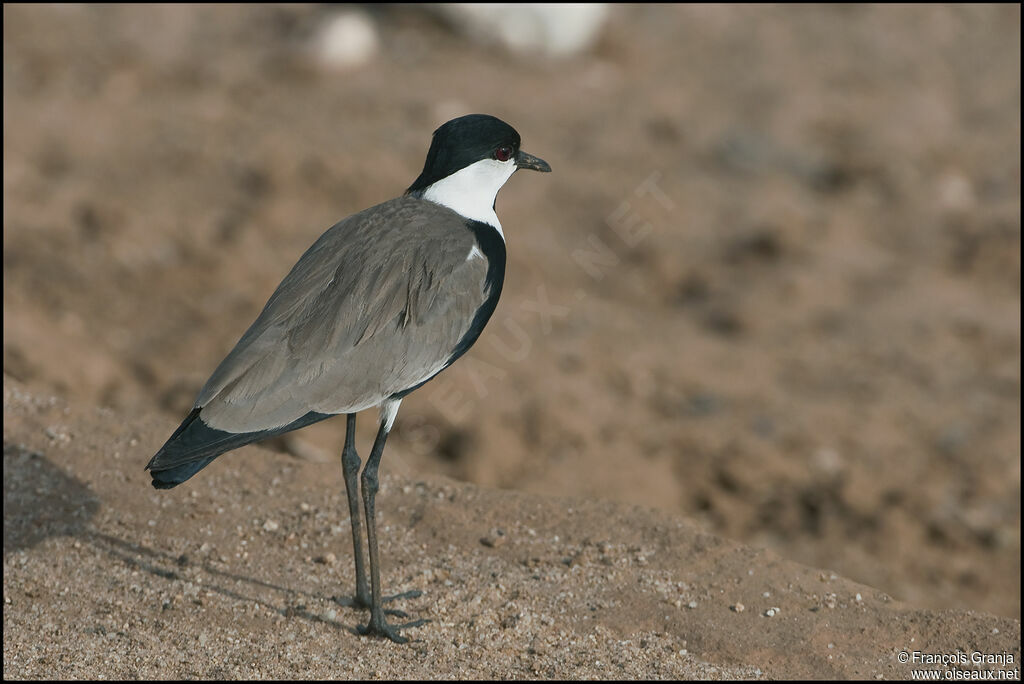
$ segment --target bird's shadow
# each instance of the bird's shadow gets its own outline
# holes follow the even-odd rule
[[[100,506],[100,500],[84,483],[62,471],[41,453],[5,440],[3,447],[4,518],[3,541],[5,558],[12,553],[31,548],[53,536],[79,536],[89,527]]]
[[[123,540],[109,534],[92,530],[85,530],[79,537],[130,567],[167,580],[184,584],[191,581],[180,573],[187,566],[199,567],[206,575],[233,583],[241,582],[259,588],[269,589],[284,594],[287,598],[283,607],[253,595],[247,595],[205,578],[202,585],[204,589],[241,602],[252,603],[287,618],[299,618],[344,629],[356,636],[360,635],[358,627],[341,624],[309,610],[306,603],[314,601],[331,600],[341,606],[359,608],[354,597],[327,597],[303,590],[283,586],[255,578],[219,569],[206,562],[195,562],[183,555],[175,556],[169,553],[148,548],[140,544]]]
[[[101,500],[86,484],[65,472],[42,453],[5,441],[3,470],[4,490],[4,556],[31,548],[51,537],[69,536],[81,540],[135,570],[139,570],[164,580],[184,584],[190,581],[182,572],[188,566],[199,567],[211,580],[204,579],[204,589],[238,601],[253,603],[287,618],[296,617],[346,630],[354,635],[360,635],[358,627],[341,624],[317,614],[306,607],[308,603],[328,599],[343,607],[360,608],[353,596],[328,597],[219,569],[207,562],[197,562],[186,557],[150,548],[95,529],[92,520],[100,509]],[[256,595],[247,595],[225,586],[239,582],[259,588],[281,592],[286,598],[283,607]]]

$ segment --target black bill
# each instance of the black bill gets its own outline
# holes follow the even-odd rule
[[[517,168],[534,170],[542,172],[551,172],[551,167],[547,162],[537,157],[520,150],[515,157],[515,161]]]

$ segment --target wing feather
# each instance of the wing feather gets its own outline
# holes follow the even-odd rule
[[[283,426],[312,411],[323,413],[351,412],[379,404],[390,395],[413,387],[442,369],[486,297],[486,262],[466,259],[476,240],[462,218],[448,209],[422,199],[403,197],[348,217],[324,233],[281,282],[259,316],[207,382],[196,401],[208,426],[231,432],[265,430]]]

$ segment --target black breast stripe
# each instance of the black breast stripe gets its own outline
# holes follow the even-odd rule
[[[494,227],[485,223],[467,219],[466,226],[474,235],[477,245],[488,264],[485,285],[487,296],[483,303],[476,312],[469,328],[453,349],[444,367],[445,369],[465,353],[477,340],[496,308],[503,286],[506,262],[506,248],[504,240]],[[390,398],[400,399],[435,378],[435,374],[412,387],[396,393]]]
[[[449,366],[468,350],[476,341],[495,309],[502,290],[506,263],[506,249],[504,240],[494,227],[478,221],[467,220],[467,228],[473,232],[478,246],[488,263],[486,279],[487,298],[477,311],[469,329],[456,346],[447,362]]]

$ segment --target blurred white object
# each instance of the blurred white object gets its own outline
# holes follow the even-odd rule
[[[445,3],[434,6],[435,10],[455,24],[463,33],[478,41],[487,42],[497,40],[512,51],[522,54],[537,53],[553,56],[567,56],[585,51],[595,43],[608,13],[608,4],[523,4],[505,3],[483,4]]]
[[[330,68],[345,69],[360,66],[370,61],[377,52],[379,44],[378,33],[375,25],[371,18],[361,11],[348,10],[328,19],[318,35],[315,46],[318,59],[324,65]]]

